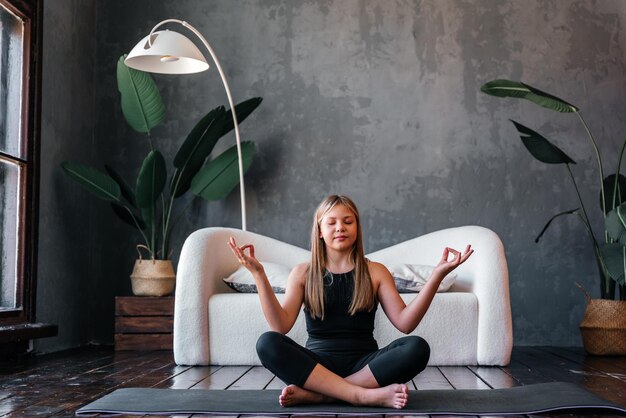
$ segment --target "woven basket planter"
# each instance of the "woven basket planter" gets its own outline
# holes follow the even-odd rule
[[[175,274],[171,260],[154,260],[156,259],[147,260],[141,258],[141,253],[139,253],[139,257],[136,261],[132,272],[130,276],[133,294],[137,296],[166,296],[172,293],[175,287]]]
[[[594,355],[626,355],[626,301],[622,301],[601,299],[592,299],[587,292],[583,288],[588,303],[583,320],[580,325],[584,348],[587,353]]]

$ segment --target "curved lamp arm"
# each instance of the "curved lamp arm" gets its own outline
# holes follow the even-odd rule
[[[197,29],[185,21],[177,19],[167,19],[158,23],[151,31],[148,37],[148,41],[151,47],[152,36],[156,29],[164,24],[171,22],[177,23],[187,28],[197,36],[209,52],[216,66],[221,78],[228,100],[232,115],[236,140],[237,151],[240,188],[241,205],[242,227],[243,232],[247,230],[245,196],[244,175],[240,136],[235,107],[229,87],[228,83],[219,61],[209,43]]]

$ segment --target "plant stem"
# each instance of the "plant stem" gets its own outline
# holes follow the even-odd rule
[[[129,213],[135,224],[135,225],[143,237],[147,247],[154,257],[154,252],[152,248],[150,248],[150,244],[148,239],[147,237],[139,225],[136,218],[134,214],[127,206],[123,205],[124,209],[126,209]]]
[[[191,199],[188,200],[182,211],[181,210],[177,216],[176,216],[172,222],[172,227],[179,221],[183,214],[184,213],[186,212],[189,207],[193,202],[195,195],[192,195]]]
[[[596,260],[598,265],[599,271],[601,277],[600,290],[600,295],[601,299],[613,299],[610,295],[610,283],[612,279],[608,271],[603,258],[599,247],[595,247]]]
[[[598,149],[597,144],[589,128],[584,119],[578,110],[576,113],[583,125],[593,146],[595,152],[599,167],[600,176],[601,198],[602,209],[603,217],[606,218],[607,211],[606,208],[605,192],[604,187],[604,177],[602,163],[600,154]],[[609,281],[612,279],[606,277],[604,274],[604,286],[608,294],[610,285]],[[609,242],[608,234],[605,228],[605,242]],[[614,193],[618,183],[618,179],[616,176],[615,181]],[[621,155],[620,157],[620,163],[621,161]],[[613,203],[614,206],[614,200]]]
[[[163,240],[163,247],[164,255],[167,250],[169,245],[168,246],[168,241],[170,225],[169,226],[173,205],[174,200],[174,196],[172,193],[169,200],[169,204],[167,208],[167,213],[164,212],[163,217],[164,215]],[[165,209],[165,202],[164,207]]]
[[[150,149],[150,151],[153,151],[154,149],[150,133],[150,131],[148,131],[147,133],[146,131],[147,138],[148,136],[148,141]]]
[[[150,215],[151,221],[150,232],[151,236],[149,248],[151,249],[153,258],[156,259],[156,252],[155,254],[156,246],[156,226],[155,221],[156,207],[155,203],[152,203],[151,210],[151,217]],[[146,133],[148,140],[150,151],[153,151],[154,149],[151,136],[149,129]]]
[[[169,234],[168,229],[169,231],[170,226],[169,224],[173,208],[174,199],[175,199],[181,177],[178,170],[175,170],[173,176],[174,185],[171,189],[169,204],[167,207],[167,211],[165,211],[165,203],[163,207],[164,209],[164,230],[163,228],[164,238],[163,251],[166,251],[168,246],[165,242]]]
[[[156,226],[155,222],[156,206],[153,202],[149,208],[147,208],[150,212],[150,244],[149,246],[153,252],[153,256],[156,260]]]
[[[594,244],[594,246],[598,247],[598,244],[595,238],[587,213],[574,177],[569,164],[566,164],[566,167],[569,173],[573,183],[577,196],[579,200],[584,217],[584,220],[587,225],[592,239]]]
[[[619,158],[615,175],[612,204],[612,208],[613,210],[616,206],[616,201],[619,181],[619,177],[621,164],[625,148],[626,148],[626,138],[625,138],[623,143],[619,154]],[[621,203],[621,198],[620,201]]]
[[[164,260],[168,258],[166,253],[167,249],[167,235],[166,210],[165,199],[162,193],[161,195],[162,207],[162,241],[161,256]]]
[[[590,226],[587,221],[580,213],[581,212],[576,212],[576,213],[580,218],[584,225],[585,226],[594,246],[594,248],[597,248],[597,241],[596,241]]]
[[[595,140],[589,129],[580,112],[575,112],[581,121],[592,143],[596,156],[599,167],[600,176],[601,196],[601,200],[603,212],[604,216],[607,213],[606,208],[605,196],[604,185],[604,179],[603,168],[600,154]]]
[[[604,298],[608,292],[607,285],[608,280],[611,280],[608,272],[597,241],[596,241],[588,221],[584,219],[580,212],[576,212],[585,226],[590,237],[591,238],[595,256],[601,278],[601,284],[600,288],[601,298]],[[610,278],[607,280],[607,276]]]
[[[625,138],[620,151],[617,166],[615,173],[612,200],[612,209],[616,209],[616,201],[618,192],[619,178],[621,168],[621,164],[623,156],[626,146],[626,138]],[[610,280],[613,279],[608,278],[604,275],[604,279],[603,296],[606,291],[607,296],[610,292]],[[620,285],[620,299],[625,301],[625,295],[622,291],[624,287]],[[620,204],[621,202],[621,195],[620,197]]]

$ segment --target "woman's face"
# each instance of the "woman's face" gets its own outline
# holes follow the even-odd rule
[[[357,236],[357,220],[354,212],[342,204],[338,204],[324,214],[320,221],[320,234],[328,248],[340,251],[351,250],[356,242]]]

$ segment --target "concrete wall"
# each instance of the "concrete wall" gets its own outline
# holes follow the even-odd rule
[[[265,102],[242,126],[242,138],[256,142],[258,152],[246,179],[249,229],[306,248],[313,208],[329,192],[352,195],[361,210],[367,251],[373,251],[437,229],[468,224],[482,225],[497,231],[505,245],[509,264],[515,343],[527,345],[580,345],[579,327],[585,300],[573,283],[579,281],[597,296],[599,284],[591,244],[577,218],[557,220],[539,245],[532,242],[548,217],[579,205],[565,167],[540,165],[527,153],[508,118],[516,119],[550,137],[578,163],[573,170],[596,232],[603,228],[598,203],[599,176],[594,153],[576,116],[552,113],[525,102],[497,99],[478,92],[482,83],[497,78],[519,79],[578,105],[599,142],[606,171],[613,171],[625,129],[626,3],[620,0],[590,1],[505,1],[495,0],[439,1],[212,1],[184,0],[175,2],[103,0],[95,3],[95,33],[85,29],[80,40],[73,39],[75,27],[56,40],[60,46],[95,43],[95,55],[89,57],[94,72],[74,79],[67,74],[62,60],[47,49],[50,75],[44,78],[44,98],[52,101],[58,74],[68,78],[63,87],[89,92],[93,103],[80,110],[87,117],[59,123],[51,114],[62,110],[48,108],[43,114],[51,130],[62,128],[93,136],[93,141],[54,136],[72,158],[111,163],[132,180],[148,148],[146,140],[128,128],[121,116],[115,78],[116,58],[127,52],[160,20],[172,17],[190,21],[211,42],[224,67],[236,101],[261,95]],[[64,220],[71,221],[65,230],[52,221],[42,222],[40,268],[64,271],[66,275],[43,285],[45,274],[40,273],[40,287],[54,293],[67,292],[62,303],[81,305],[78,288],[87,279],[93,340],[112,341],[112,297],[129,291],[128,278],[139,237],[102,208],[106,206],[69,184],[57,170],[48,169],[49,181],[59,187],[54,196],[42,200],[42,207],[62,204]],[[186,76],[154,76],[168,108],[167,122],[153,131],[155,145],[170,157],[202,114],[227,101],[215,69],[208,73]],[[226,200],[214,203],[193,201],[177,229],[175,258],[187,233],[204,226],[239,226],[239,196],[233,192]],[[40,293],[40,321],[55,319]],[[75,110],[70,98],[54,98],[55,106]],[[62,336],[45,347],[53,349],[70,343]],[[77,270],[67,270],[67,259],[82,258]],[[47,7],[69,13],[67,3],[53,2]],[[94,20],[93,5],[79,12]],[[231,135],[222,140],[220,150],[234,142]],[[71,231],[81,231],[80,246]],[[46,34],[60,30],[47,25]]]
[[[77,0],[44,1],[44,13],[41,140],[39,244],[36,316],[39,321],[60,325],[58,337],[36,340],[36,348],[40,351],[54,351],[85,344],[92,340],[97,290],[92,273],[99,238],[97,219],[101,211],[101,205],[90,198],[62,173],[59,165],[65,160],[76,160],[98,165],[100,158],[94,152],[94,106],[96,102],[94,91],[96,60],[95,16],[96,8],[94,4]]]

